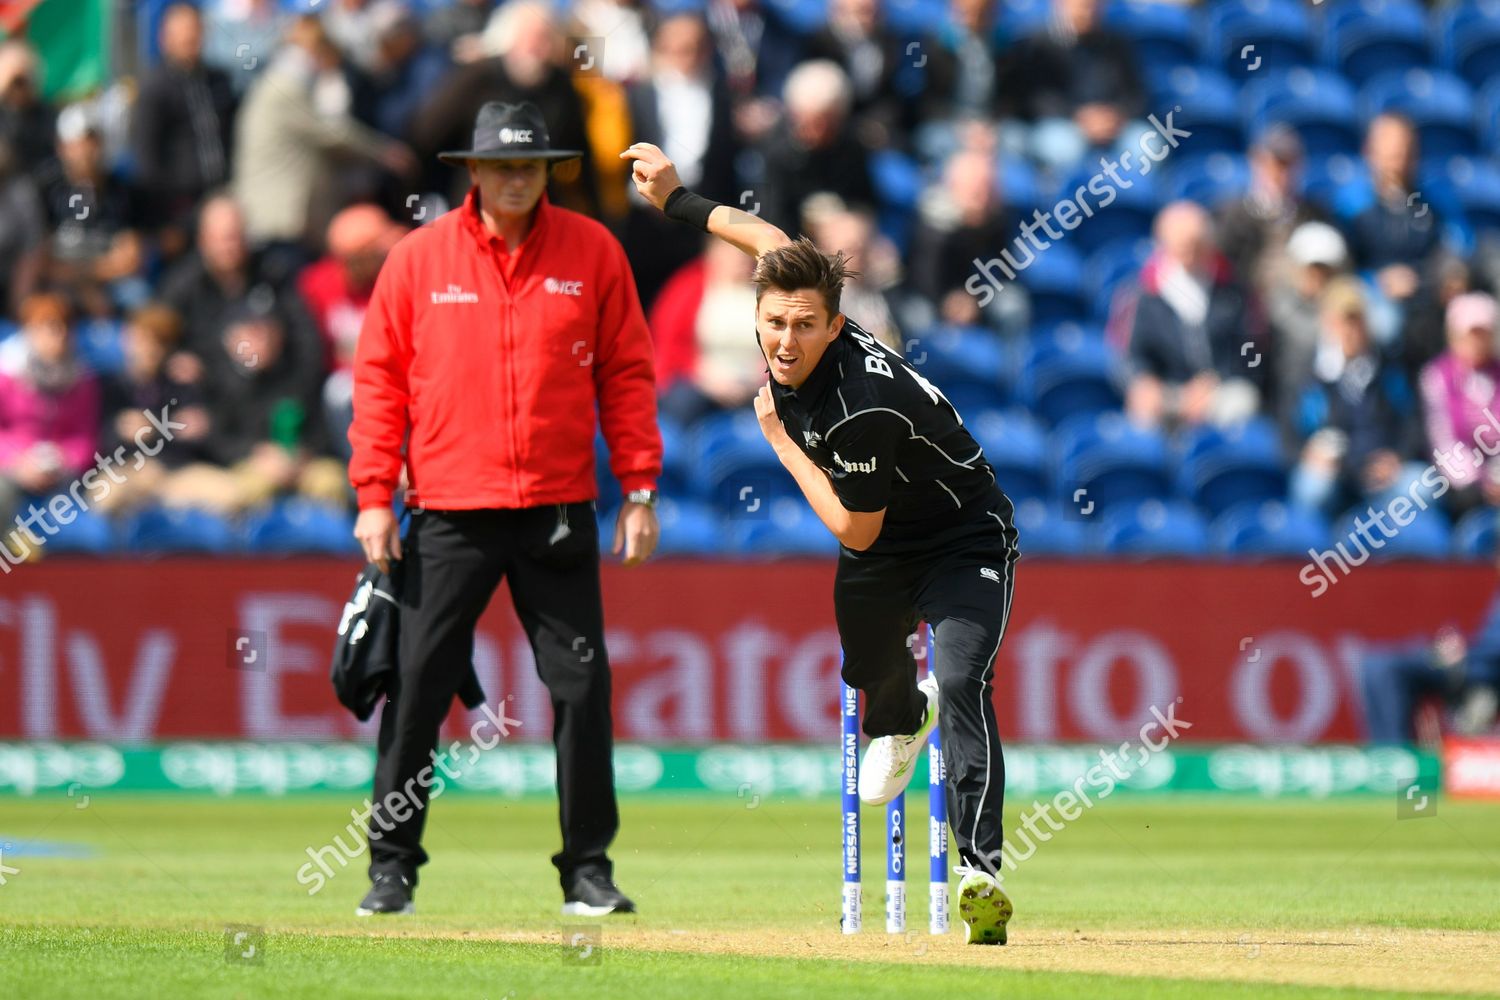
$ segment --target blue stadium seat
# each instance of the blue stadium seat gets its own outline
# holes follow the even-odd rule
[[[1439,65],[1463,78],[1475,87],[1481,87],[1488,81],[1500,79],[1500,0],[1461,0],[1438,12],[1437,45]]]
[[[1185,504],[1149,500],[1137,505],[1125,505],[1104,513],[1100,527],[1101,542],[1104,550],[1112,554],[1144,556],[1201,556],[1208,552],[1208,530],[1203,518],[1196,510]]]
[[[1146,500],[1165,500],[1171,493],[1170,455],[1164,436],[1157,430],[1136,427],[1120,413],[1104,413],[1091,422],[1081,417],[1058,431],[1053,450],[1058,457],[1055,480],[1060,501],[1086,506],[1091,502],[1096,511],[1108,511],[1122,506],[1132,506]]]
[[[1105,14],[1106,25],[1130,39],[1137,62],[1142,66],[1191,64],[1198,61],[1197,40],[1201,32],[1197,12],[1185,6],[1136,0],[1111,4]]]
[[[661,530],[657,553],[666,556],[717,556],[725,553],[726,545],[720,516],[711,505],[695,500],[668,497],[664,495],[657,505],[658,518]],[[599,532],[601,551],[607,552],[612,549],[618,507],[607,510],[601,509],[599,513]]]
[[[792,30],[801,35],[811,35],[824,26],[827,20],[827,0],[767,0],[768,5],[774,8]]]
[[[1282,123],[1295,129],[1310,157],[1358,153],[1363,142],[1358,123],[1358,100],[1356,90],[1337,72],[1322,68],[1296,67],[1257,75],[1246,83],[1242,98],[1242,104],[1247,131],[1252,139],[1273,123]]]
[[[1020,38],[1045,29],[1053,13],[1051,0],[1008,0],[1003,4],[996,5],[996,16],[1004,37],[1008,39]]]
[[[1111,243],[1149,236],[1156,215],[1163,203],[1159,184],[1160,168],[1154,168],[1150,174],[1142,175],[1138,172],[1139,160],[1132,159],[1132,166],[1136,168],[1128,172],[1122,168],[1117,172],[1128,186],[1111,184],[1098,189],[1114,194],[1112,200],[1086,193],[1082,200],[1093,212],[1092,217],[1084,217],[1067,236],[1069,245],[1076,245],[1079,253],[1086,256]],[[1070,200],[1079,187],[1086,187],[1096,175],[1096,166],[1073,176],[1061,190]]]
[[[1472,230],[1489,230],[1500,231],[1500,168],[1493,160],[1461,158],[1453,158],[1445,162],[1446,171],[1465,221]]]
[[[1355,533],[1354,522],[1357,518],[1368,521],[1367,507],[1358,507],[1347,513],[1336,525],[1334,537],[1349,553],[1356,555],[1362,545],[1370,554],[1370,561],[1383,561],[1404,559],[1419,560],[1439,560],[1451,558],[1453,537],[1446,516],[1439,508],[1431,507],[1425,510],[1412,510],[1410,522],[1404,526],[1397,526],[1388,514],[1384,521],[1395,533],[1389,538],[1375,525],[1368,529],[1369,538],[1381,545],[1378,549],[1364,541],[1363,535]]]
[[[742,409],[713,416],[700,421],[693,436],[693,455],[692,478],[694,495],[711,500],[719,508],[728,511],[771,500],[778,496],[800,496],[800,490],[765,441],[752,409]]]
[[[1206,15],[1205,61],[1216,63],[1232,75],[1241,78],[1251,78],[1257,71],[1314,63],[1315,34],[1305,6],[1289,0],[1226,0],[1209,6]]]
[[[123,369],[125,361],[120,322],[108,319],[89,318],[80,321],[74,326],[75,341],[80,358],[96,373],[105,374],[117,373]]]
[[[1402,112],[1413,120],[1420,134],[1422,156],[1427,157],[1471,155],[1477,152],[1474,124],[1476,104],[1472,90],[1463,79],[1446,71],[1410,68],[1380,73],[1365,83],[1361,90],[1362,112],[1366,120],[1383,111],[1392,110]]]
[[[1032,322],[1043,323],[1085,318],[1089,311],[1082,280],[1082,260],[1078,249],[1069,242],[1053,242],[1048,248],[1039,250],[1027,243],[1020,251],[1011,249],[1017,264],[1027,264],[1016,274],[1030,296]],[[1082,233],[1087,224],[1104,218],[1103,212],[1091,220],[1087,220],[1074,231],[1074,236]],[[1045,234],[1038,230],[1037,240],[1047,241]],[[1030,262],[1026,262],[1025,252],[1032,254]]]
[[[675,421],[664,417],[658,421],[663,443],[663,468],[658,487],[662,494],[679,496],[689,494],[693,487],[692,469],[693,465],[692,441],[690,432]]]
[[[1249,182],[1249,168],[1245,157],[1239,154],[1218,152],[1202,157],[1182,157],[1169,160],[1165,195],[1168,201],[1183,199],[1191,200],[1212,208],[1241,195],[1247,190]]]
[[[994,470],[998,485],[1017,503],[1027,499],[1051,497],[1046,431],[1037,420],[1023,411],[983,410],[964,420],[966,427],[983,449],[985,457]]]
[[[903,212],[914,210],[924,185],[921,167],[910,157],[891,148],[871,152],[869,159],[869,173],[877,198],[883,206]]]
[[[1023,559],[1035,556],[1078,556],[1088,554],[1091,549],[1089,530],[1081,518],[1069,516],[1052,504],[1034,498],[1019,501],[1016,505],[1015,522],[1019,535],[1019,546]]]
[[[1347,0],[1329,7],[1324,16],[1323,60],[1357,85],[1384,71],[1424,66],[1430,61],[1427,21],[1423,9],[1411,0]]]
[[[74,519],[66,525],[57,520],[58,534],[47,538],[44,551],[49,554],[74,553],[92,555],[106,555],[115,551],[117,542],[114,524],[108,517],[93,510],[75,511]],[[38,500],[37,507],[46,507],[45,502]]]
[[[1242,503],[1230,508],[1215,518],[1210,528],[1215,551],[1235,556],[1284,557],[1305,557],[1309,550],[1323,550],[1329,546],[1331,530],[1327,520],[1319,515],[1277,500]]]
[[[948,400],[960,417],[967,421],[968,415],[1010,406],[1013,401],[1000,387],[968,383],[960,383],[950,387],[934,383]]]
[[[727,532],[727,551],[739,555],[788,556],[831,556],[837,554],[840,546],[837,539],[803,500],[784,497],[772,500],[764,511],[764,516],[754,517],[745,515],[729,518]]]
[[[1069,336],[1033,343],[1023,365],[1019,393],[1024,404],[1048,426],[1057,426],[1063,419],[1076,414],[1095,414],[1119,408],[1122,401],[1122,373],[1120,360],[1107,345],[1094,338],[1083,336]]]
[[[1462,558],[1490,560],[1500,554],[1497,550],[1497,544],[1500,540],[1500,512],[1491,507],[1480,507],[1466,513],[1459,521],[1454,530],[1454,554]]]
[[[1101,246],[1090,255],[1085,266],[1085,282],[1092,305],[1093,317],[1100,322],[1106,322],[1110,315],[1116,295],[1122,284],[1135,282],[1154,245],[1149,238],[1140,237],[1121,240]]]
[[[229,520],[206,510],[171,510],[159,507],[149,507],[127,517],[122,528],[123,548],[134,553],[189,553],[222,554],[234,551],[236,547],[236,534]]]
[[[1275,425],[1268,418],[1257,418],[1231,428],[1201,427],[1190,434],[1178,472],[1178,488],[1181,495],[1214,517],[1241,503],[1281,499],[1286,493],[1286,462]]]
[[[962,387],[979,387],[991,398],[1007,399],[1012,378],[1004,346],[996,335],[981,327],[943,326],[921,331],[907,341],[907,358],[913,368],[952,400],[952,394]]]
[[[1043,207],[1050,193],[1044,181],[1030,162],[1022,158],[1002,155],[996,161],[996,186],[1004,203],[1010,206],[1013,215],[1019,219],[1030,219],[1034,209]]]
[[[302,498],[291,498],[274,502],[267,507],[248,516],[242,527],[244,547],[247,551],[277,555],[308,553],[359,555],[361,548],[353,536],[354,518],[346,509],[333,507]]]
[[[1483,85],[1477,94],[1477,121],[1483,148],[1492,150],[1500,149],[1500,74]]]
[[[1240,83],[1211,67],[1195,65],[1148,65],[1144,71],[1151,98],[1151,105],[1163,119],[1167,111],[1175,109],[1174,124],[1193,133],[1172,156],[1203,155],[1214,152],[1241,152],[1245,146],[1239,102]]]
[[[1302,189],[1305,196],[1326,206],[1342,219],[1350,219],[1368,206],[1373,198],[1373,190],[1366,165],[1362,159],[1355,155],[1336,154],[1325,157],[1310,156],[1304,166]]]
[[[904,36],[918,37],[932,33],[947,20],[948,12],[947,3],[942,0],[888,0],[883,6],[886,23],[895,32]]]

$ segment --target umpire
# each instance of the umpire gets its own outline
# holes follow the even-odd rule
[[[658,540],[655,488],[661,465],[651,343],[625,253],[603,225],[548,202],[545,192],[552,163],[582,156],[579,150],[551,149],[545,122],[534,105],[490,102],[477,115],[471,149],[439,154],[444,162],[467,167],[472,185],[462,205],[408,235],[393,249],[379,275],[356,349],[350,475],[361,508],[355,531],[368,559],[386,569],[390,558],[403,560],[398,681],[382,712],[370,833],[372,887],[357,913],[411,913],[429,792],[417,776],[432,763],[440,726],[471,663],[476,623],[502,579],[508,579],[516,614],[525,629],[554,711],[562,849],[553,856],[565,896],[563,913],[593,916],[635,909],[615,885],[607,850],[619,827],[612,768],[611,678],[603,631],[594,465],[595,407],[625,499],[614,530],[613,550],[631,567],[650,557]],[[404,463],[409,484],[404,500],[412,515],[404,553],[393,502]]]

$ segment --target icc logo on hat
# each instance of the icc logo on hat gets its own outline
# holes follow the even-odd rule
[[[532,142],[532,130],[528,129],[514,129],[507,127],[499,129],[499,138],[501,142],[505,144],[518,143],[528,143]]]

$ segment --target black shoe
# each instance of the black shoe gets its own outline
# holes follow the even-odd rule
[[[585,869],[576,874],[566,892],[562,913],[566,916],[601,916],[612,913],[636,913],[635,904],[619,890],[610,877],[599,869]]]
[[[382,872],[374,876],[371,889],[356,910],[356,916],[369,916],[377,914],[409,914],[414,912],[413,894],[414,890],[410,878],[395,872]]]

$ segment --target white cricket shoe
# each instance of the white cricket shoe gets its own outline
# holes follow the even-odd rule
[[[1013,914],[1012,902],[992,875],[982,870],[960,865],[955,871],[961,875],[958,894],[959,902],[959,915],[965,926],[965,943],[981,945],[1005,945],[1008,939],[1007,924]]]
[[[878,737],[872,740],[866,750],[860,766],[859,783],[859,795],[863,804],[873,807],[887,803],[906,790],[914,771],[914,765],[938,719],[939,707],[939,693],[936,679],[929,675],[917,685],[926,696],[928,705],[924,721],[915,734]]]

